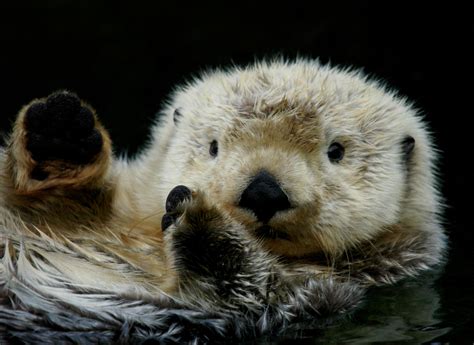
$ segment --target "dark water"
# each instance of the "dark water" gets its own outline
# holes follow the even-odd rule
[[[408,279],[393,286],[372,289],[367,295],[361,306],[349,316],[327,325],[308,328],[302,325],[299,330],[282,337],[260,340],[259,344],[284,344],[288,343],[309,344],[357,344],[378,343],[401,344],[474,344],[474,301],[473,297],[474,287],[472,276],[472,270],[474,263],[472,255],[461,255],[455,251],[450,257],[448,263],[441,268],[414,279]]]
[[[416,278],[405,280],[393,286],[372,289],[367,295],[362,305],[353,314],[330,325],[319,328],[307,329],[292,333],[290,336],[277,339],[267,339],[261,343],[285,343],[296,342],[300,344],[339,344],[343,343],[356,344],[376,343],[411,344],[436,344],[440,343],[461,344],[474,344],[474,280],[473,276],[474,260],[472,249],[459,246],[450,250],[446,264],[442,267]]]

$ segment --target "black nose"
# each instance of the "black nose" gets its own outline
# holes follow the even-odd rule
[[[248,209],[254,212],[260,222],[268,222],[273,217],[276,212],[290,208],[290,203],[288,198],[275,179],[272,175],[265,171],[262,171],[257,174],[242,194],[239,204],[240,207]]]

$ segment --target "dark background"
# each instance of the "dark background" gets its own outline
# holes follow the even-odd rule
[[[181,2],[125,2],[32,0],[11,5],[0,4],[0,131],[8,131],[17,111],[33,98],[44,96],[55,90],[63,88],[75,91],[95,107],[106,127],[110,130],[117,153],[135,153],[145,139],[153,116],[174,86],[205,68],[252,62],[257,58],[270,57],[279,54],[290,58],[295,56],[318,57],[324,62],[360,67],[370,74],[382,79],[411,99],[426,114],[441,152],[440,168],[443,192],[448,206],[445,216],[451,242],[449,262],[439,284],[446,323],[454,328],[448,337],[439,340],[459,341],[466,338],[472,318],[474,288],[473,279],[473,175],[471,165],[474,129],[471,124],[473,113],[473,62],[474,24],[471,11],[466,7],[433,5],[419,6],[391,3],[382,7],[377,2],[359,1],[346,4],[339,2],[290,2],[280,5],[275,2],[264,4],[237,3],[214,5],[187,5]]]

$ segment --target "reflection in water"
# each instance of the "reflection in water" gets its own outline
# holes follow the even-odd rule
[[[415,279],[407,280],[393,286],[372,289],[366,296],[364,304],[352,315],[329,326],[321,326],[318,331],[306,329],[297,332],[286,338],[298,338],[297,342],[303,344],[338,344],[342,343],[359,344],[382,342],[391,342],[417,344],[428,342],[448,333],[452,328],[442,326],[439,316],[439,310],[441,306],[440,297],[434,284],[440,272],[434,272]],[[277,343],[286,343],[281,340]]]
[[[396,285],[372,290],[367,296],[365,305],[354,314],[352,319],[333,326],[324,331],[319,341],[326,343],[331,342],[336,343],[349,342],[353,344],[387,341],[392,342],[423,343],[434,339],[450,331],[449,327],[439,327],[441,320],[437,318],[437,312],[441,306],[440,297],[434,286],[436,274],[431,274],[420,279],[407,281]]]

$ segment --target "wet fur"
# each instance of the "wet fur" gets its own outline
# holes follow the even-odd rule
[[[446,241],[440,223],[441,201],[437,191],[435,171],[435,150],[423,120],[407,102],[360,73],[323,66],[314,61],[299,60],[295,62],[266,62],[247,67],[209,73],[176,91],[153,130],[152,140],[139,158],[129,161],[112,157],[110,139],[94,113],[94,129],[102,135],[103,149],[83,165],[62,159],[35,161],[27,148],[26,113],[31,106],[46,99],[36,100],[21,110],[6,148],[1,153],[0,246],[0,326],[8,330],[8,336],[39,343],[63,341],[142,341],[148,339],[164,341],[204,341],[232,335],[239,338],[276,332],[300,321],[322,320],[348,311],[357,305],[367,286],[393,283],[404,277],[413,276],[440,263]],[[294,209],[276,215],[269,224],[275,233],[281,232],[285,238],[261,236],[253,213],[236,207],[240,193],[261,168],[271,172],[289,195]],[[167,195],[175,185],[185,185],[193,190],[193,197],[178,204],[173,224],[164,232],[160,229]],[[338,166],[327,161],[326,149],[335,139],[346,146],[346,157]],[[408,135],[415,139],[415,149],[405,156],[402,143]],[[209,143],[219,141],[219,156],[209,157]],[[81,106],[93,110],[82,101]]]

